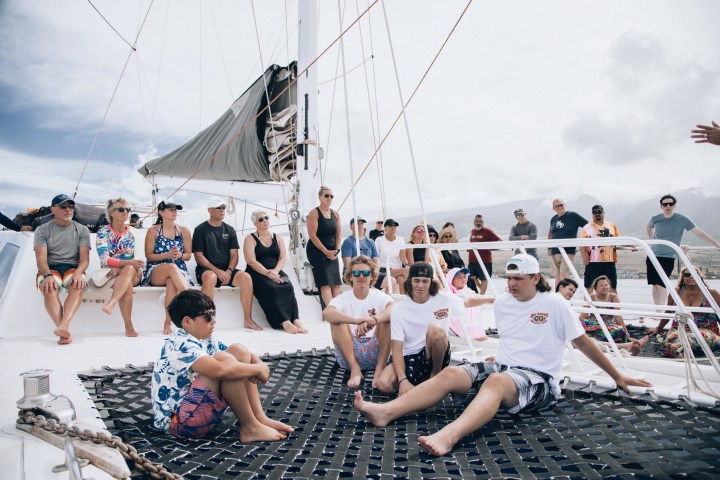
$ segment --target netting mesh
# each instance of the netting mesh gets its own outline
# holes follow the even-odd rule
[[[110,432],[133,444],[140,453],[188,479],[231,478],[273,479],[278,478],[474,478],[718,478],[720,463],[720,416],[716,410],[699,410],[683,404],[632,399],[624,395],[590,393],[568,390],[558,405],[543,413],[511,415],[502,411],[483,428],[461,440],[451,454],[436,458],[420,448],[416,437],[434,432],[458,417],[463,408],[451,403],[450,396],[428,411],[407,416],[382,429],[371,426],[352,407],[353,391],[344,386],[348,375],[338,367],[331,353],[281,355],[267,359],[272,373],[269,383],[261,388],[260,397],[269,417],[291,423],[297,430],[285,441],[245,444],[238,440],[238,428],[229,410],[221,423],[203,439],[178,439],[158,431],[152,425],[149,366],[99,370],[81,376]],[[388,401],[388,397],[370,390],[370,381],[366,378],[364,395],[374,401]]]

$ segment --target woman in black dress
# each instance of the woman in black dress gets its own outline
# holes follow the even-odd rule
[[[306,251],[308,260],[312,266],[315,284],[319,289],[324,306],[329,305],[330,301],[341,293],[341,279],[338,258],[341,241],[341,228],[339,213],[331,209],[331,204],[334,197],[330,188],[322,185],[318,193],[320,205],[308,214],[307,224],[309,240]]]
[[[251,218],[256,227],[256,232],[249,235],[244,240],[243,251],[247,265],[246,272],[250,274],[253,284],[253,292],[265,314],[269,324],[276,329],[282,329],[291,334],[308,333],[300,322],[297,302],[294,292],[294,288],[288,276],[281,270],[285,263],[285,249],[283,239],[270,232],[269,216],[263,211],[254,211]]]
[[[405,250],[405,255],[407,259],[412,259],[412,263],[419,261],[430,263],[430,256],[427,248],[409,248]],[[424,224],[418,224],[412,230],[408,244],[420,245],[421,244],[427,244],[427,239],[425,235],[425,228]]]

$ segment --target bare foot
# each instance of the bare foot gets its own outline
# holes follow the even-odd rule
[[[307,329],[305,329],[298,319],[297,319],[293,321],[293,323],[296,327],[298,329],[298,333],[305,334],[309,333],[308,332]]]
[[[647,344],[649,341],[649,336],[645,336],[639,340],[632,340],[632,345],[628,350],[632,356],[637,356]]]
[[[266,417],[259,420],[261,423],[274,429],[280,432],[291,433],[295,431],[293,427],[278,421]]]
[[[163,327],[163,334],[165,335],[169,335],[173,333],[172,327],[171,326],[171,322],[170,322],[167,320],[166,320]]]
[[[69,338],[72,336],[67,328],[58,326],[54,331],[53,333],[57,336],[63,338]]]
[[[364,401],[361,391],[357,390],[355,393],[354,407],[362,414],[376,427],[384,427],[388,424],[390,419],[383,412],[383,406],[372,402]]]
[[[288,333],[292,334],[296,334],[299,333],[299,329],[288,320],[287,320],[282,323],[283,330]]]
[[[258,422],[256,425],[246,426],[248,425],[241,425],[240,430],[240,441],[244,443],[260,441],[276,441],[281,440],[287,437],[287,434],[279,431],[271,427]]]
[[[479,336],[474,338],[474,340],[479,341],[486,341],[489,337],[485,335],[481,335]]]
[[[107,314],[110,315],[113,311],[118,302],[114,299],[110,299],[107,304],[106,304],[102,307],[101,308],[102,311]]]
[[[125,336],[130,337],[136,337],[139,335],[138,334],[132,325],[131,327],[126,327],[125,332]]]
[[[244,327],[253,330],[263,330],[263,328],[256,323],[252,318],[249,319],[244,321]]]
[[[384,368],[382,367],[377,367],[373,376],[372,384],[371,385],[373,389],[378,389],[378,382]]]
[[[66,345],[71,343],[72,342],[72,338],[70,337],[60,337],[60,338],[57,343],[60,345]]]
[[[442,456],[451,451],[455,443],[443,435],[441,431],[429,436],[422,436],[418,437],[418,442],[425,450],[434,455],[438,456]]]
[[[346,385],[350,388],[358,388],[362,382],[364,378],[359,367],[351,369],[350,377]]]

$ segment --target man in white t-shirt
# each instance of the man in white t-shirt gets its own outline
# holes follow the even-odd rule
[[[449,452],[462,437],[480,428],[492,419],[501,406],[512,413],[527,412],[548,408],[556,403],[560,394],[559,382],[565,344],[568,340],[610,376],[618,386],[629,393],[628,385],[651,387],[651,383],[622,375],[584,332],[576,315],[567,302],[551,292],[550,286],[540,273],[538,261],[530,255],[520,253],[509,260],[506,267],[509,294],[499,297],[495,303],[495,317],[500,339],[500,345],[496,360],[445,368],[440,374],[414,389],[409,394],[387,403],[380,404],[364,401],[360,392],[356,392],[355,407],[378,428],[406,414],[428,408],[439,402],[449,393],[461,395],[469,403],[460,417],[436,433],[418,438],[420,445],[432,454],[440,456]]]
[[[334,298],[322,313],[323,319],[331,324],[331,332],[338,364],[345,369],[350,371],[350,377],[346,385],[351,388],[358,388],[363,380],[362,371],[374,369],[372,387],[377,389],[377,382],[387,362],[390,350],[390,313],[394,305],[392,298],[380,290],[371,287],[375,284],[378,275],[376,262],[365,256],[356,256],[348,262],[344,276],[345,282],[351,285],[352,289]]]
[[[384,223],[384,235],[379,237],[375,241],[380,259],[380,272],[386,273],[388,267],[390,270],[390,275],[398,285],[401,294],[405,294],[404,283],[408,275],[409,263],[406,259],[404,246],[405,242],[403,237],[396,235],[397,228],[399,225],[394,219],[387,219]]]
[[[461,298],[439,290],[439,284],[433,280],[433,267],[425,262],[416,262],[410,267],[405,285],[408,296],[401,300],[393,310],[391,316],[391,343],[392,363],[384,369],[377,383],[377,388],[384,393],[392,393],[396,391],[402,396],[424,381],[435,376],[450,363],[450,347],[447,333],[452,318],[464,319],[465,308],[491,302],[494,300],[486,297]]]

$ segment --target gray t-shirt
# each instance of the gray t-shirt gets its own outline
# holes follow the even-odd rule
[[[654,215],[649,222],[649,227],[654,228],[654,232],[653,239],[656,239],[669,241],[679,246],[681,242],[685,230],[692,230],[696,225],[687,217],[681,214],[675,213],[667,219],[663,214]],[[656,256],[661,257],[676,258],[676,253],[672,248],[662,245],[652,245],[652,249]]]
[[[528,236],[531,241],[537,239],[537,226],[532,222],[528,221],[523,224],[518,223],[512,227],[510,231],[509,240],[520,240],[520,236],[524,235]],[[530,255],[537,256],[537,249],[531,248],[526,248],[526,252]],[[521,253],[520,249],[516,249],[514,253]]]
[[[53,219],[51,221],[42,225],[35,231],[34,240],[34,246],[47,247],[47,260],[49,265],[65,263],[64,264],[78,265],[79,261],[79,247],[90,247],[90,234],[88,228],[72,220],[68,226],[59,226]]]

